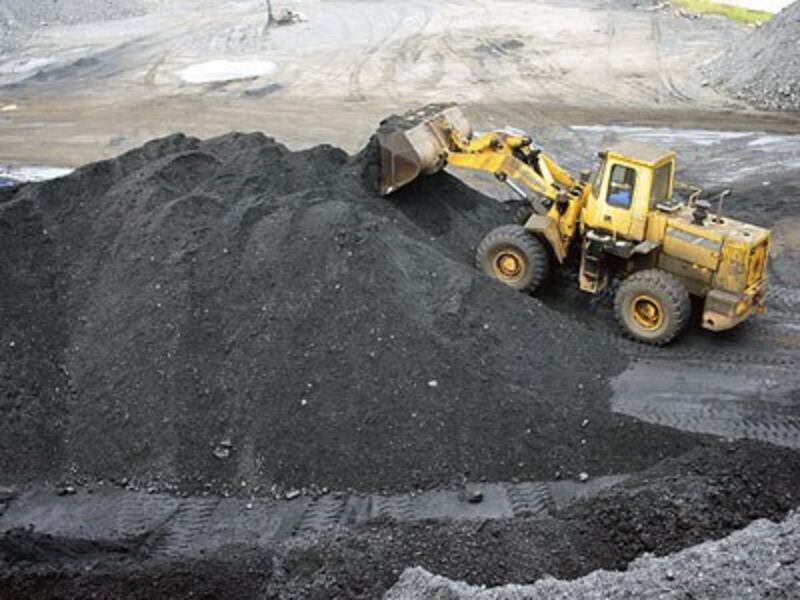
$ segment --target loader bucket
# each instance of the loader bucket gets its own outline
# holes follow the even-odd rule
[[[471,128],[461,109],[453,105],[431,105],[398,117],[394,117],[382,123],[377,137],[380,148],[381,172],[379,186],[379,190],[382,195],[387,195],[412,182],[422,174],[434,174],[446,166],[451,132],[455,132],[463,137],[468,138],[471,134]]]

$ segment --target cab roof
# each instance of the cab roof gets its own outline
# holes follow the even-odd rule
[[[608,146],[606,152],[617,154],[636,162],[652,167],[664,161],[675,157],[674,151],[666,149],[653,145],[635,140],[625,139],[614,143]]]

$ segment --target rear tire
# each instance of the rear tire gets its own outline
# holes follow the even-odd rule
[[[547,278],[550,270],[550,255],[540,239],[519,225],[504,225],[491,230],[479,244],[476,255],[476,266],[488,275],[519,291],[536,291]]]
[[[688,323],[691,313],[691,303],[689,294],[684,285],[678,278],[668,272],[656,269],[650,269],[635,273],[622,282],[616,294],[614,304],[616,317],[623,330],[635,340],[652,345],[662,346],[670,342],[681,333]]]

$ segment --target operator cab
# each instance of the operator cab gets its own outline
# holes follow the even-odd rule
[[[659,204],[668,203],[672,199],[676,153],[652,145],[631,140],[624,140],[609,147],[600,154],[601,162],[592,180],[592,192],[583,213],[583,222],[586,227],[608,233],[613,236],[636,241],[644,240],[646,233],[648,216]]]

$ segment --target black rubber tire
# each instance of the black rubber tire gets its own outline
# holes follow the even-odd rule
[[[675,276],[665,271],[657,269],[647,269],[633,274],[622,282],[615,296],[614,306],[616,318],[625,333],[635,340],[655,346],[663,346],[675,339],[688,324],[691,314],[691,303],[689,294],[684,284]],[[634,316],[635,301],[643,297],[649,297],[657,300],[663,312],[663,318],[659,324],[651,329],[642,326]]]
[[[481,240],[476,253],[476,266],[488,275],[519,291],[534,291],[542,285],[549,275],[550,269],[550,256],[545,246],[539,238],[519,225],[503,225],[492,230]],[[512,279],[503,277],[496,271],[496,262],[505,250],[511,250],[525,259],[519,276]]]
[[[516,210],[514,218],[514,223],[520,225],[524,225],[533,214],[533,208],[528,204],[523,204]]]

